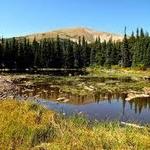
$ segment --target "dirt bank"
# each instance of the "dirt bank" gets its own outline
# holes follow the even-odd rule
[[[13,83],[12,77],[8,75],[7,76],[1,75],[0,76],[0,99],[4,99],[9,97],[10,98],[14,98],[14,97],[16,94],[18,90],[17,86]]]

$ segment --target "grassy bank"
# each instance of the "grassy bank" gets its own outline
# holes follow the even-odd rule
[[[54,112],[45,109],[32,103],[27,102],[23,101],[24,102],[18,102],[14,100],[7,100],[3,101],[0,101],[0,118],[2,123],[0,125],[0,149],[13,149],[24,150],[29,149],[38,150],[42,149],[49,150],[61,150],[68,149],[76,150],[74,149],[84,150],[89,149],[91,150],[100,149],[150,149],[150,133],[148,128],[143,129],[139,129],[130,127],[122,127],[117,123],[104,123],[97,122],[99,123],[90,124],[85,118],[75,116],[70,118],[66,118],[54,113]]]
[[[4,150],[7,149],[24,149],[29,148],[46,141],[53,140],[55,133],[53,126],[52,127],[51,122],[53,118],[54,113],[46,110],[41,107],[37,106],[37,105],[24,102],[18,102],[14,100],[6,100],[4,101],[0,101],[0,121],[1,119],[0,128],[0,149]]]
[[[92,66],[94,67],[89,67],[86,69],[89,74],[89,76],[97,76],[106,77],[104,78],[112,77],[120,79],[125,78],[129,78],[133,80],[142,80],[146,77],[150,77],[150,69],[147,68],[147,69],[137,67],[131,68],[132,67],[128,68],[124,68],[117,66],[113,66],[110,68],[103,67],[97,66]]]

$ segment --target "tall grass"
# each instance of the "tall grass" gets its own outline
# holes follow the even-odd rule
[[[55,133],[55,132],[53,127],[51,121],[53,117],[54,113],[46,110],[41,107],[31,103],[24,102],[20,102],[8,100],[4,101],[0,101],[0,120],[1,121],[0,126],[0,148],[1,150],[10,149],[24,149],[29,148],[41,143],[42,142],[47,142],[54,139]]]
[[[145,129],[140,129],[129,127],[121,127],[118,122],[111,123],[105,122],[99,122],[91,123],[83,117],[75,116],[68,118],[55,113],[49,110],[47,110],[33,103],[24,102],[20,102],[13,100],[8,100],[4,101],[0,101],[0,121],[1,119],[0,128],[0,149],[5,150],[10,149],[26,150],[30,149],[35,150],[88,150],[113,149],[117,150],[124,149],[136,149],[134,150],[150,149],[150,135],[149,128],[145,126]]]

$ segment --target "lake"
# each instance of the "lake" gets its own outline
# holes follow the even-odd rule
[[[106,121],[121,121],[139,123],[143,124],[150,123],[150,99],[148,98],[137,99],[130,101],[125,101],[125,99],[127,95],[122,93],[123,94],[116,93],[112,94],[110,93],[102,94],[99,92],[97,92],[93,94],[88,94],[83,96],[69,93],[62,93],[59,88],[60,87],[50,85],[45,83],[46,84],[41,84],[32,86],[32,84],[30,87],[29,85],[27,89],[21,85],[18,95],[32,98],[34,97],[38,97],[35,101],[49,109],[51,109],[64,114],[67,115],[81,114],[91,120]],[[58,98],[61,98],[67,100],[65,103],[62,101],[57,101]]]

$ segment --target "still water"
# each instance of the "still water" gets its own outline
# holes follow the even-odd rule
[[[69,93],[61,93],[58,87],[54,87],[48,84],[37,85],[28,87],[27,90],[23,87],[20,88],[19,95],[21,96],[34,97],[38,96],[38,100],[35,101],[49,109],[55,110],[55,111],[63,113],[67,115],[77,114],[81,114],[92,120],[96,120],[101,121],[105,120],[110,121],[117,121],[115,120],[130,122],[139,123],[143,124],[144,123],[150,123],[150,99],[148,98],[137,99],[130,101],[125,101],[126,95],[127,94],[120,94],[116,93],[112,94],[110,93],[102,94],[99,92],[97,92],[91,95],[88,95],[82,96]],[[68,100],[68,102],[56,101],[58,98],[62,98],[62,97]]]

